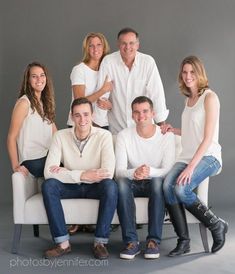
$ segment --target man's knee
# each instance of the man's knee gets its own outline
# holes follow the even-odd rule
[[[106,179],[102,181],[102,184],[104,192],[110,197],[114,197],[117,196],[118,192],[117,185],[115,181],[111,179]]]
[[[130,192],[131,190],[130,183],[129,185],[129,180],[126,178],[121,178],[117,180],[118,194],[120,195],[124,195]]]
[[[41,186],[42,192],[43,196],[44,195],[52,193],[54,193],[56,189],[58,186],[58,181],[54,179],[49,179],[45,180],[42,184],[42,188]]]
[[[163,179],[161,178],[153,178],[151,181],[151,192],[152,192],[156,194],[162,194],[163,192]]]

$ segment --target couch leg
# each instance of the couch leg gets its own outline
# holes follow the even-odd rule
[[[209,251],[208,239],[207,234],[207,228],[203,225],[205,224],[199,223],[199,227],[202,241],[205,252],[208,253]]]
[[[35,237],[39,237],[39,225],[33,225],[34,238]]]
[[[16,254],[18,253],[18,248],[20,241],[21,234],[22,228],[22,224],[15,224],[14,227],[14,232],[12,246],[11,253]]]

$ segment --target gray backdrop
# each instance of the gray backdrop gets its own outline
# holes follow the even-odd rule
[[[82,41],[87,32],[95,31],[104,33],[111,44],[112,51],[116,50],[116,34],[122,28],[128,26],[135,28],[140,34],[141,51],[152,55],[156,60],[162,79],[165,91],[167,105],[170,110],[169,121],[176,126],[180,126],[180,118],[184,98],[179,93],[176,81],[179,65],[183,58],[190,54],[198,55],[204,62],[208,75],[211,88],[215,90],[220,97],[221,105],[220,139],[223,149],[223,172],[210,180],[210,204],[218,206],[234,204],[234,180],[233,176],[235,165],[234,131],[235,112],[234,108],[235,96],[234,88],[235,84],[235,1],[231,0],[138,0],[120,0],[116,1],[108,0],[43,0],[39,1],[31,0],[8,0],[0,3],[1,30],[0,35],[0,63],[1,67],[0,80],[1,135],[0,142],[1,151],[0,164],[1,179],[0,188],[0,203],[11,203],[11,170],[6,148],[6,138],[9,125],[11,112],[16,100],[24,69],[29,62],[37,60],[47,65],[53,77],[56,95],[57,111],[56,121],[59,129],[65,127],[71,96],[69,76],[72,68],[81,58],[81,47]]]

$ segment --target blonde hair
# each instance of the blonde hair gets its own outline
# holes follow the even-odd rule
[[[51,123],[53,123],[55,119],[55,111],[54,90],[52,80],[46,67],[42,64],[38,62],[33,62],[29,64],[28,65],[24,72],[23,80],[21,86],[21,88],[19,94],[19,98],[25,95],[27,96],[31,104],[31,107],[33,111],[37,110],[38,114],[42,117],[43,120],[47,120]],[[32,70],[30,69],[34,67],[39,67],[44,71],[46,78],[46,84],[41,94],[42,108],[40,103],[37,99],[34,90],[31,85],[29,80],[31,71]]]
[[[107,40],[103,34],[102,33],[98,33],[92,32],[87,34],[83,41],[82,52],[83,50],[83,54],[82,63],[83,61],[86,65],[90,60],[89,50],[89,40],[92,38],[98,37],[100,39],[103,46],[103,54],[101,58],[100,63],[105,55],[106,55],[110,52],[110,48]]]
[[[209,88],[207,75],[206,74],[205,68],[201,60],[195,56],[189,56],[185,58],[184,59],[180,65],[180,69],[178,77],[179,87],[182,93],[183,94],[188,97],[191,95],[190,89],[186,86],[182,78],[182,74],[184,65],[189,64],[192,66],[194,72],[198,82],[198,95],[201,96],[204,92],[205,90]]]

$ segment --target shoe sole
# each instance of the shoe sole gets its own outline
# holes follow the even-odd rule
[[[135,258],[136,255],[137,257],[138,253],[139,255],[141,251],[138,251],[136,254],[132,255],[124,254],[120,254],[120,258],[122,259],[131,260]]]
[[[160,256],[160,254],[144,254],[144,258],[147,259],[158,259]]]
[[[181,256],[190,252],[190,249],[188,249],[183,252],[179,254],[168,254],[168,257],[172,257]]]

